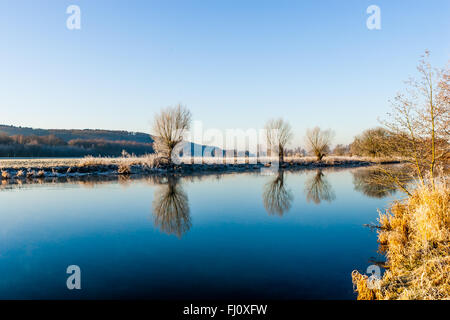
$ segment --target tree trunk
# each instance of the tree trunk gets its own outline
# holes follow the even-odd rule
[[[171,164],[172,164],[172,155],[173,149],[169,148],[168,155],[168,163]]]

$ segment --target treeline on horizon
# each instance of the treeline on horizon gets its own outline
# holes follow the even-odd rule
[[[144,143],[133,141],[122,140],[90,139],[72,139],[67,142],[60,138],[52,134],[43,136],[31,135],[18,135],[8,136],[5,132],[0,132],[0,157],[63,157],[98,156],[121,156],[124,152],[138,156],[155,152],[152,143]],[[402,152],[398,149],[398,141],[401,140],[397,135],[381,127],[366,130],[354,138],[353,142],[347,145],[339,144],[332,149],[328,148],[326,153],[330,155],[343,156],[357,156],[377,158],[380,157],[389,157],[402,156]],[[285,149],[285,156],[292,156],[303,157],[312,154],[301,147],[293,149]],[[236,153],[236,156],[243,156],[248,155],[248,152],[241,151]],[[446,140],[437,143],[447,144]],[[203,146],[202,151],[206,148]]]
[[[403,135],[406,133],[397,133],[382,127],[376,127],[365,130],[360,134],[354,137],[352,143],[344,145],[345,144],[337,144],[334,148],[330,148],[330,145],[325,147],[324,153],[328,155],[341,156],[355,156],[375,158],[394,157],[402,157],[406,154],[404,143],[405,138]],[[313,153],[309,152],[303,148],[299,147],[292,149],[285,149],[285,156],[294,156],[301,157],[309,155],[313,155]],[[437,139],[436,144],[439,149],[444,149],[449,147],[448,141],[441,139]],[[430,140],[418,138],[417,143],[430,144]]]
[[[27,136],[23,135],[17,135],[9,136],[4,133],[0,133],[0,157],[63,157],[98,156],[119,156],[123,155],[124,151],[130,154],[141,155],[153,153],[152,143],[144,143],[133,141],[120,140],[112,141],[104,139],[74,139],[66,141],[53,135],[40,136],[34,135]]]
[[[351,144],[345,145],[339,144],[333,149],[332,154],[337,155],[355,155],[375,158],[380,157],[401,157],[406,155],[409,149],[409,146],[405,146],[404,140],[405,141],[407,133],[400,133],[389,130],[382,127],[376,127],[364,131],[359,135],[356,136]],[[436,146],[439,150],[443,150],[449,147],[448,140],[436,138],[435,141]],[[429,138],[423,138],[417,137],[416,143],[418,143],[429,145],[431,142]]]

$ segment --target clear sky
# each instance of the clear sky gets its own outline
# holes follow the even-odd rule
[[[256,0],[162,0],[158,1],[118,0],[0,0],[0,123],[45,128],[95,128],[150,132],[150,125],[153,115],[165,106],[183,103],[192,111],[194,119],[203,121],[206,128],[261,128],[269,117],[282,117],[290,121],[295,133],[295,144],[301,144],[306,129],[317,125],[336,130],[335,143],[349,143],[361,130],[378,125],[377,118],[384,116],[389,109],[388,100],[404,87],[403,81],[415,73],[415,67],[424,49],[430,49],[435,66],[444,66],[450,58],[450,0],[415,1],[411,0],[274,1]],[[366,8],[373,3],[381,8],[381,30],[368,30],[366,26]],[[81,30],[68,30],[66,9],[71,3],[81,7]]]

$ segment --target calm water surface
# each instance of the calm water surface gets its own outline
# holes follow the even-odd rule
[[[364,272],[373,260],[383,259],[377,253],[376,234],[362,224],[377,222],[377,208],[382,209],[395,197],[364,183],[362,179],[367,169],[286,172],[271,176],[248,174],[179,178],[151,178],[119,182],[33,184],[0,188],[0,299],[143,298],[176,299],[212,298],[297,299],[354,299],[350,273],[355,269]],[[81,267],[81,290],[68,290],[66,286],[66,267],[74,264]]]

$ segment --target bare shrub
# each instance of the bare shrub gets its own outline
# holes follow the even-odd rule
[[[120,165],[119,163],[118,169],[118,173],[122,175],[127,175],[131,173],[131,169],[129,165],[125,163],[121,163]]]
[[[2,169],[1,174],[2,179],[6,179],[5,180],[10,178],[10,175],[8,171],[3,171]]]

